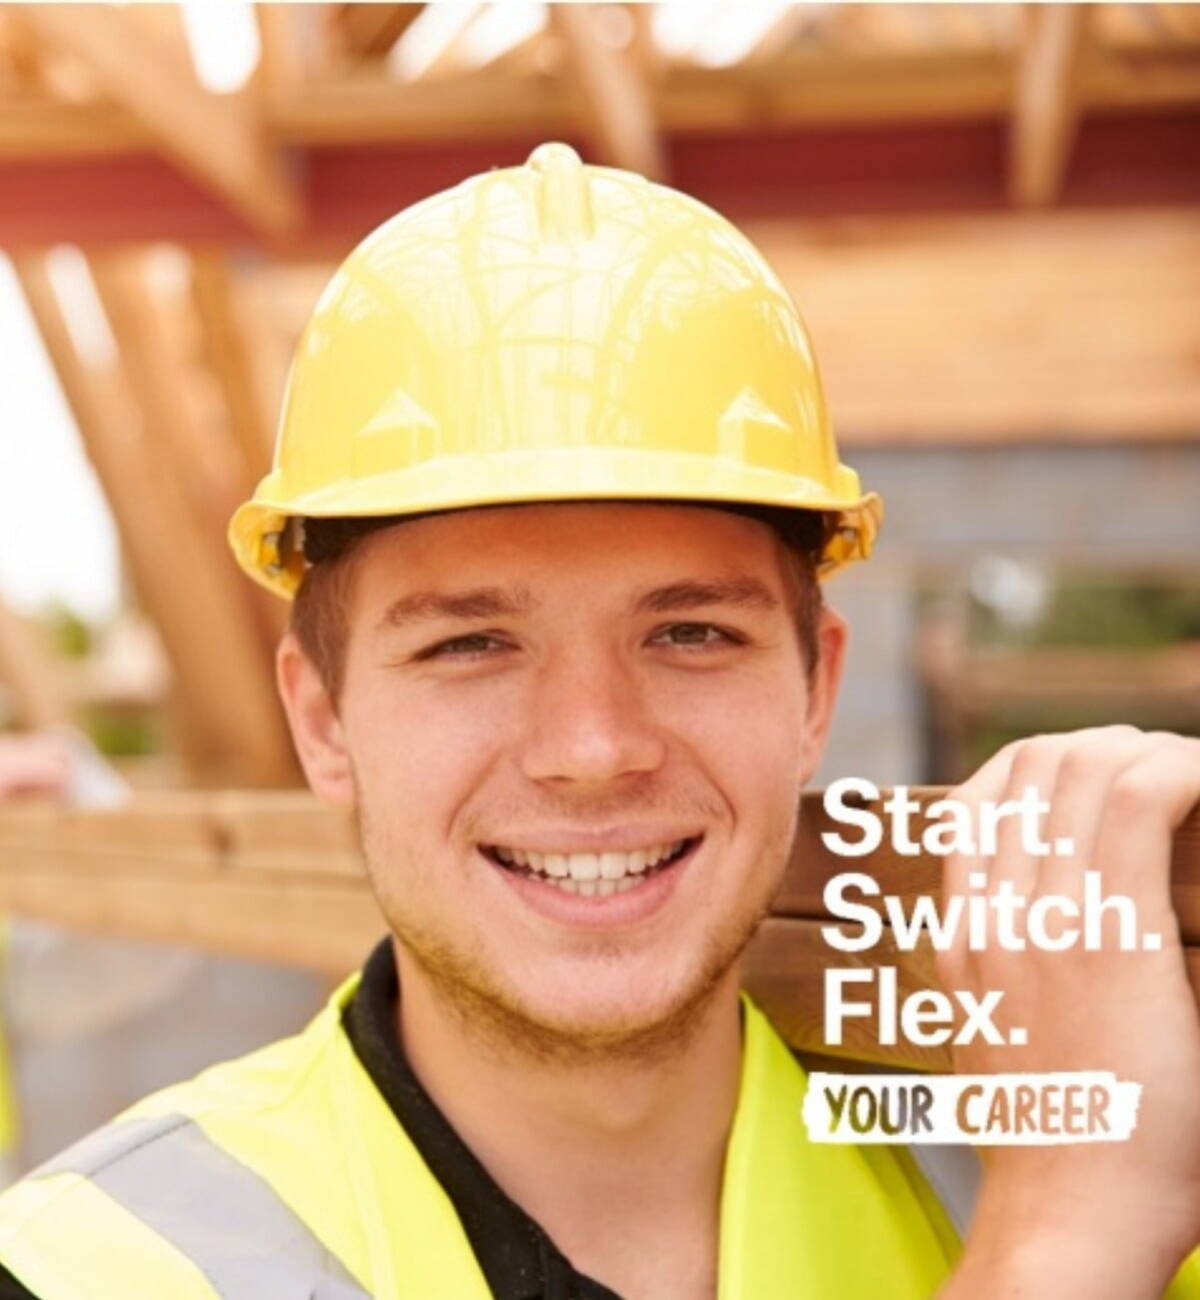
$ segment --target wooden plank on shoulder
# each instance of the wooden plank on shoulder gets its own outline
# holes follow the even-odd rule
[[[155,795],[117,812],[65,811],[48,806],[6,808],[0,815],[0,908],[62,924],[197,946],[206,950],[295,964],[341,976],[353,968],[385,929],[361,862],[351,814],[321,806],[305,791]],[[901,1068],[942,1069],[950,1065],[947,1051],[879,1043],[871,1021],[847,1021],[846,1044],[835,1048],[823,1041],[824,971],[831,966],[896,970],[898,995],[939,987],[931,948],[903,951],[886,925],[880,945],[860,955],[831,950],[821,931],[830,918],[821,898],[821,883],[849,864],[876,878],[884,889],[909,899],[937,888],[939,862],[882,849],[852,861],[832,854],[819,837],[831,824],[817,794],[807,795],[795,852],[775,913],[762,924],[745,957],[745,985],[794,1047],[828,1057]],[[1200,813],[1194,811],[1177,833],[1173,866],[1176,908],[1188,943],[1200,941]],[[1185,954],[1190,979],[1200,1000],[1200,946],[1189,946]],[[946,791],[929,789],[915,792],[922,807]]]
[[[860,839],[860,833],[834,819],[827,810],[821,794],[809,793],[803,799],[792,854],[783,884],[772,908],[779,915],[828,919],[829,913],[822,896],[829,881],[839,872],[862,871],[878,881],[882,893],[902,897],[908,905],[921,895],[940,895],[942,862],[940,857],[899,852],[886,834],[878,848],[861,857],[844,857],[831,852],[822,837],[836,832],[852,843]],[[1175,833],[1172,866],[1172,896],[1185,942],[1200,946],[1200,808],[1195,809]],[[915,807],[909,817],[917,840],[927,823],[926,809],[949,792],[941,787],[910,787],[907,792]],[[884,790],[879,800],[845,800],[857,809],[882,817],[884,802],[893,792]],[[860,899],[866,905],[881,907],[867,898]]]

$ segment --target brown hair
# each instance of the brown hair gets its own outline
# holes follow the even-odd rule
[[[355,556],[364,537],[411,519],[441,512],[429,512],[419,516],[309,518],[304,521],[303,550],[308,566],[291,608],[290,627],[301,647],[316,668],[335,705],[342,689]],[[782,565],[806,667],[810,677],[818,661],[817,625],[823,602],[816,566],[836,525],[838,516],[819,512],[727,503],[695,502],[753,518],[771,527],[781,548]],[[650,500],[646,504],[687,505],[677,500]]]

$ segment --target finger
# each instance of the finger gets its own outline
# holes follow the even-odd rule
[[[1054,895],[1081,898],[1084,872],[1093,868],[1102,817],[1113,781],[1127,768],[1143,757],[1154,742],[1137,728],[1123,726],[1082,731],[1060,761],[1044,835],[1052,852],[1041,860],[1033,896]]]
[[[999,808],[995,836],[995,851],[989,872],[989,892],[996,893],[1006,882],[1015,894],[1028,898],[1036,886],[1041,859],[1033,850],[1035,833],[1040,828],[1034,818],[1032,800],[1037,800],[1048,808],[1062,758],[1078,740],[1070,734],[1055,734],[1035,737],[1019,745],[1013,758]]]
[[[38,794],[56,794],[63,788],[65,781],[65,772],[52,763],[38,761],[15,769],[6,770],[0,767],[0,798],[11,796]]]
[[[1140,908],[1145,905],[1160,914],[1172,913],[1170,893],[1170,871],[1173,833],[1200,798],[1200,740],[1158,734],[1149,752],[1115,776],[1107,793],[1093,853],[1094,868],[1101,873],[1106,889],[1138,896]]]
[[[960,804],[967,808],[972,826],[978,826],[978,810],[984,803],[999,797],[1006,786],[1010,769],[1019,744],[1015,742],[1000,749],[967,779],[948,793],[947,801]],[[943,863],[942,882],[942,896],[943,906],[953,897],[967,892],[967,876],[969,872],[984,870],[986,866],[983,856],[977,852],[948,855]]]
[[[1015,742],[1000,749],[965,781],[948,793],[948,800],[962,805],[967,811],[970,827],[977,828],[980,809],[987,803],[999,798],[1005,788],[1019,744]],[[970,894],[970,877],[977,873],[986,874],[989,864],[987,857],[978,852],[950,854],[943,860],[941,882],[941,907],[944,915],[954,898]],[[955,986],[961,982],[972,958],[966,947],[965,927],[960,927],[949,949],[939,950],[936,957],[939,976],[944,985]],[[977,843],[977,836],[973,828],[971,838]]]
[[[26,793],[56,793],[64,787],[69,775],[69,760],[58,746],[44,743],[42,738],[7,738],[7,743],[0,745],[0,797]]]

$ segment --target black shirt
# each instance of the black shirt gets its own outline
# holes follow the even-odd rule
[[[343,1013],[343,1025],[359,1060],[452,1203],[495,1300],[621,1300],[612,1290],[576,1271],[544,1230],[505,1194],[452,1127],[413,1073],[398,1039],[396,1009],[399,992],[391,939],[384,939],[375,947],[364,968],[361,984]],[[39,1300],[35,1296],[0,1265],[0,1300]]]

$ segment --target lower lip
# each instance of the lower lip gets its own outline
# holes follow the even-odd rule
[[[616,928],[629,926],[649,918],[665,906],[702,843],[701,838],[673,863],[639,881],[633,888],[603,897],[574,894],[553,885],[507,870],[484,858],[493,869],[518,896],[536,912],[560,924],[584,928]]]

